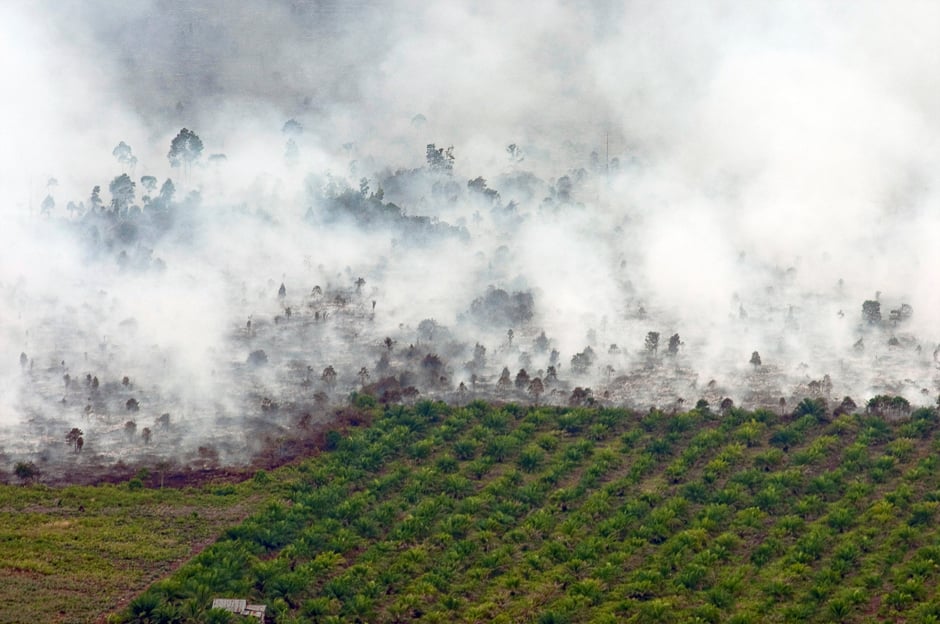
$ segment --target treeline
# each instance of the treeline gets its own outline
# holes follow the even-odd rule
[[[940,497],[936,408],[921,408],[894,422],[872,413],[826,412],[809,400],[792,413],[713,408],[702,401],[694,410],[673,414],[606,408],[559,408],[473,402],[461,408],[434,402],[380,407],[367,395],[352,398],[364,426],[326,435],[326,452],[301,464],[258,475],[279,500],[230,531],[186,565],[133,601],[120,620],[146,622],[229,621],[230,614],[209,609],[213,597],[237,597],[267,605],[270,620],[278,622],[625,622],[810,622],[892,620],[929,621],[940,616],[940,535],[935,524]]]

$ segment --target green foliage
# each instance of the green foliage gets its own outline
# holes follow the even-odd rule
[[[808,398],[804,398],[797,406],[794,411],[794,416],[798,417],[807,416],[812,416],[820,420],[825,419],[827,412],[827,408],[825,400],[820,398],[812,399]]]
[[[655,411],[638,417],[623,410],[493,407],[477,401],[459,409],[424,401],[412,408],[385,407],[370,427],[336,439],[333,449],[291,470],[277,469],[251,485],[283,493],[283,499],[263,507],[153,589],[136,608],[175,610],[180,619],[198,596],[244,595],[265,603],[278,621],[362,621],[711,622],[917,620],[930,615],[929,604],[940,604],[936,581],[940,576],[940,530],[934,528],[940,497],[940,476],[934,457],[932,410],[895,423],[867,414],[843,414],[830,424],[824,403],[806,399],[790,417],[730,408],[721,417],[702,406],[674,417]]]

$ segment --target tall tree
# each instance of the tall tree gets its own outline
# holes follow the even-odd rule
[[[678,354],[679,348],[682,344],[679,334],[675,332],[669,339],[667,350],[668,354],[673,356]]]
[[[55,202],[50,193],[44,199],[41,204],[41,213],[43,216],[47,216],[51,215],[51,213],[55,206]]]
[[[133,155],[131,147],[122,140],[112,151],[112,155],[116,158],[118,162],[125,166],[125,171],[128,167],[133,172],[137,163],[137,158]]]
[[[167,178],[161,187],[159,195],[160,200],[167,204],[171,201],[176,190],[175,186],[172,181],[173,180]]]
[[[93,187],[93,189],[91,193],[89,202],[90,204],[90,210],[91,214],[97,214],[103,204],[103,202],[100,197],[101,187],[97,185]]]
[[[203,151],[204,147],[202,140],[193,132],[186,128],[182,128],[175,138],[173,139],[167,156],[171,166],[176,167],[183,165],[184,172],[188,175],[193,163],[199,159]]]
[[[109,186],[109,190],[112,196],[112,201],[111,205],[113,210],[119,213],[125,211],[135,199],[135,184],[127,174],[122,174],[112,180]]]

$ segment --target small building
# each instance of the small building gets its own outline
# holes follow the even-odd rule
[[[248,604],[246,600],[240,599],[217,598],[212,601],[212,609],[223,609],[237,615],[257,618],[260,622],[265,622],[266,605],[260,605]]]

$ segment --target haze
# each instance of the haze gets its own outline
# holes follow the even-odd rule
[[[0,69],[5,86],[0,158],[0,457],[55,462],[71,426],[84,429],[87,455],[100,461],[220,453],[222,462],[242,462],[257,450],[257,439],[294,432],[304,416],[325,421],[354,392],[386,378],[425,397],[457,402],[485,398],[567,404],[574,388],[590,388],[594,400],[644,409],[694,405],[698,399],[787,409],[828,381],[827,400],[900,394],[915,404],[933,404],[940,392],[940,211],[937,198],[940,8],[933,3],[559,2],[506,3],[240,2],[12,2],[0,6]],[[112,202],[109,184],[124,173],[135,183],[133,201],[110,217],[91,211],[91,189],[99,184],[104,211]],[[183,127],[197,133],[205,148],[193,166],[172,167],[166,154]],[[534,396],[527,384],[499,387],[501,369],[544,379],[553,365],[559,379]],[[166,221],[151,203],[167,178],[176,186]],[[884,321],[870,324],[862,315],[863,301],[879,301]],[[132,149],[134,162],[115,156],[121,141]],[[665,348],[674,333],[682,340],[676,355]],[[143,176],[156,177],[156,190],[145,190]],[[651,331],[660,334],[658,349],[646,343]],[[153,429],[152,442],[139,439],[142,427]],[[156,427],[165,412],[173,426]]]

